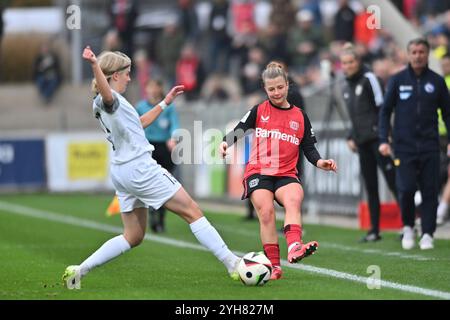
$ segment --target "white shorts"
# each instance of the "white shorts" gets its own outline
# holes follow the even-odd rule
[[[146,153],[141,156],[129,162],[122,164],[111,164],[111,175],[113,184],[116,190],[116,194],[118,198],[121,212],[129,212],[136,208],[144,207],[146,208],[151,207],[155,209],[159,209],[163,205],[181,188],[181,184],[165,169],[163,168],[152,158],[150,153]]]

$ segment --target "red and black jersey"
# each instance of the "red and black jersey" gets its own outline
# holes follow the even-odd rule
[[[281,176],[298,177],[297,165],[301,148],[309,162],[315,165],[321,157],[315,147],[316,139],[309,120],[305,112],[299,108],[291,105],[289,108],[281,108],[273,105],[268,99],[260,104],[253,107],[241,120],[234,130],[225,136],[223,140],[231,145],[247,133],[249,129],[254,129],[254,136],[250,158],[246,166],[244,178],[246,178],[253,174],[259,174],[273,176]]]

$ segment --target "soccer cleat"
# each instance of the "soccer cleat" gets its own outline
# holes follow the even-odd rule
[[[368,233],[368,234],[361,238],[359,242],[361,243],[370,242],[374,242],[378,241],[382,239],[380,235],[376,233]]]
[[[240,262],[242,258],[238,258],[236,261],[235,265],[233,269],[229,271],[229,275],[231,279],[235,281],[239,281],[240,279],[239,273],[238,271],[238,267]]]
[[[235,272],[232,272],[229,274],[231,279],[234,281],[238,281],[240,280],[239,273],[237,271],[233,271]]]
[[[317,250],[318,246],[318,242],[316,241],[311,241],[306,244],[302,244],[298,243],[289,251],[288,255],[288,259],[289,263],[295,263],[306,257],[310,256],[312,254]]]
[[[404,226],[403,230],[402,243],[402,248],[405,250],[409,250],[415,247],[415,236],[413,228],[412,228],[409,226]]]
[[[76,265],[72,265],[67,267],[62,277],[62,279],[66,287],[71,290],[74,289],[81,289],[81,282],[80,267]]]
[[[433,237],[426,233],[422,235],[422,237],[420,241],[419,240],[419,245],[421,250],[426,250],[433,249],[434,247],[433,241]]]
[[[280,266],[273,266],[271,275],[270,280],[278,280],[282,278],[282,270]]]

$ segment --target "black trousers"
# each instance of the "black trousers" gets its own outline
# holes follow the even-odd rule
[[[415,223],[415,209],[414,196],[418,187],[422,196],[422,201],[420,209],[421,215],[421,223],[422,233],[427,233],[432,236],[436,229],[436,215],[438,203],[439,185],[439,178],[440,156],[438,151],[434,152],[411,154],[405,153],[397,153],[396,156],[400,161],[400,163],[396,170],[397,187],[399,198],[399,204],[401,208],[403,225],[413,227]]]
[[[374,140],[358,145],[358,149],[361,172],[367,192],[371,224],[371,232],[379,234],[380,208],[380,203],[378,185],[378,181],[377,166],[381,169],[389,188],[395,197],[397,199],[397,192],[395,178],[396,180],[394,163],[390,157],[385,157],[380,154],[378,150],[379,145],[377,140]]]
[[[156,149],[152,152],[152,156],[156,161],[159,164],[164,168],[171,173],[174,168],[174,164],[171,159],[171,153],[167,146],[165,142],[159,142],[149,141]],[[155,213],[153,208],[149,208],[150,224],[151,229],[156,232],[165,230],[165,216],[166,210],[164,206],[161,206]]]

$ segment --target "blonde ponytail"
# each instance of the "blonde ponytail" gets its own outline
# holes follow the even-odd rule
[[[103,51],[97,58],[97,62],[99,65],[107,80],[109,81],[112,76],[115,72],[120,72],[125,70],[131,66],[131,60],[128,56],[121,52],[117,51],[111,52],[113,51]],[[91,83],[91,90],[94,94],[98,94],[99,92],[96,79],[94,78]]]

